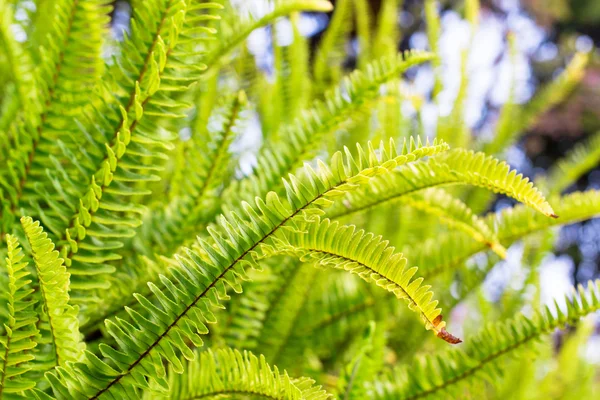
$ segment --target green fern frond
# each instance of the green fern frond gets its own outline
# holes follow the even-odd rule
[[[509,321],[492,325],[470,340],[465,349],[427,357],[420,362],[396,371],[392,380],[375,384],[370,398],[377,399],[413,400],[423,398],[437,398],[443,394],[453,397],[460,397],[469,383],[477,376],[490,380],[500,375],[503,369],[500,363],[506,356],[518,354],[519,350],[558,328],[577,323],[582,317],[600,309],[600,281],[590,282],[586,290],[580,285],[573,295],[566,298],[566,312],[561,311],[560,305],[540,311],[531,319],[521,316]]]
[[[337,0],[332,18],[315,54],[315,59],[313,69],[313,74],[315,78],[317,86],[324,88],[330,87],[333,82],[338,82],[341,75],[341,68],[342,62],[345,56],[343,48],[349,32],[350,27],[346,22],[352,18],[352,0]]]
[[[496,193],[501,193],[514,198],[519,201],[537,210],[543,214],[555,218],[557,217],[549,203],[545,200],[543,195],[538,189],[534,187],[532,182],[525,178],[515,170],[511,170],[509,165],[483,153],[476,153],[472,151],[461,149],[456,149],[447,153],[447,156],[440,158],[453,170],[461,174],[466,176],[478,186],[485,187]]]
[[[30,100],[9,128],[11,139],[10,157],[0,179],[0,189],[11,206],[5,207],[5,212],[12,215],[14,224],[18,209],[39,198],[38,185],[49,181],[46,173],[47,167],[53,163],[53,157],[61,151],[57,145],[59,140],[69,141],[73,123],[69,119],[75,116],[88,104],[89,93],[99,80],[103,64],[100,57],[103,35],[110,8],[108,0],[59,0],[54,3],[54,19],[50,22],[51,30],[46,46],[41,48],[39,67],[35,69],[35,95],[30,94]],[[76,141],[74,147],[82,143]]]
[[[401,199],[405,196],[424,189],[458,184],[482,187],[497,193],[502,193],[518,200],[538,210],[546,215],[554,215],[552,207],[547,203],[543,196],[528,179],[523,177],[505,163],[485,154],[459,149],[454,149],[444,155],[430,159],[424,162],[415,163],[402,167],[393,173],[371,181],[365,189],[349,194],[343,202],[334,207],[326,213],[331,218],[341,218],[359,212],[364,212],[382,204]]]
[[[293,172],[303,162],[310,158],[319,139],[334,131],[350,120],[353,115],[380,94],[380,86],[388,80],[396,78],[404,71],[413,66],[430,60],[432,56],[428,53],[418,52],[410,52],[405,54],[383,59],[368,65],[364,72],[357,71],[344,80],[340,88],[327,94],[325,103],[319,102],[288,126],[283,127],[280,136],[286,140],[276,149],[265,148],[259,155],[256,167],[253,174],[241,181],[240,185],[232,185],[226,194],[242,193],[244,199],[248,200],[257,195],[262,196],[274,188],[280,187],[281,177]],[[238,194],[233,198],[240,199]]]
[[[210,12],[221,7],[214,3],[188,2],[180,0],[153,0],[136,6],[131,29],[131,35],[123,44],[122,51],[136,62],[118,60],[107,73],[104,90],[108,97],[80,126],[80,134],[86,138],[86,157],[75,157],[76,150],[62,145],[64,155],[72,164],[66,167],[55,163],[57,172],[51,191],[43,194],[51,211],[38,209],[42,222],[56,235],[62,256],[72,275],[72,287],[78,300],[87,300],[90,296],[89,291],[107,287],[108,281],[97,276],[114,272],[115,267],[110,263],[121,258],[114,250],[122,246],[123,239],[134,236],[134,228],[141,224],[142,207],[132,204],[132,199],[151,193],[144,184],[161,179],[155,173],[161,166],[165,151],[171,148],[170,135],[160,128],[185,115],[183,111],[189,106],[178,98],[189,85],[198,80],[205,69],[195,54],[186,52],[191,43],[203,43],[213,32],[201,24],[218,18]],[[61,204],[54,197],[56,192],[61,195]]]
[[[509,245],[515,241],[523,238],[530,234],[557,226],[565,225],[592,218],[600,215],[600,192],[595,190],[579,192],[556,198],[551,200],[561,218],[548,218],[521,205],[495,213],[491,214],[485,218],[486,224],[496,232],[499,242]],[[422,275],[428,278],[459,265],[473,255],[486,249],[486,246],[474,241],[465,234],[453,233],[439,236],[407,251],[413,256],[412,261],[423,268]]]
[[[376,57],[380,57],[393,54],[396,51],[397,45],[400,41],[401,32],[397,23],[397,11],[404,0],[384,0],[378,15],[376,26],[376,30],[373,48],[373,53]]]
[[[169,394],[164,398],[173,399],[216,399],[225,396],[255,396],[277,400],[321,400],[330,399],[329,395],[311,380],[304,378],[298,380],[290,378],[286,372],[280,373],[277,367],[271,367],[262,355],[258,357],[247,351],[242,352],[229,348],[213,350],[209,349],[196,355],[196,361],[190,361],[187,366],[187,375],[178,374],[173,371],[169,371]],[[144,398],[151,399],[157,399],[156,395],[151,392]]]
[[[0,14],[2,21],[0,24],[0,43],[8,68],[10,82],[14,84],[17,100],[17,105],[25,109],[34,95],[35,86],[32,61],[28,52],[23,46],[23,44],[17,42],[13,36],[10,30],[14,22],[13,20],[14,8],[5,0],[0,0]],[[15,107],[12,116],[16,114],[18,107]],[[0,130],[4,130],[2,126],[0,124]],[[3,114],[2,119],[6,118]]]
[[[263,256],[271,256],[279,254],[290,254],[298,257],[304,262],[312,262],[318,265],[340,269],[357,275],[368,282],[372,282],[392,293],[399,299],[404,299],[408,304],[410,309],[419,314],[427,330],[433,330],[435,335],[450,343],[459,343],[460,341],[445,330],[446,323],[442,320],[441,309],[437,308],[438,302],[433,300],[433,292],[429,290],[431,286],[423,284],[423,278],[416,276],[417,267],[407,268],[407,259],[379,236],[361,230],[357,231],[354,226],[341,225],[337,222],[316,219],[305,227],[303,231],[288,233],[284,236],[280,235],[274,246],[262,246]]]
[[[255,200],[258,210],[254,209],[247,203],[242,203],[241,211],[253,220],[264,213],[277,212],[264,222],[254,222],[250,225],[257,223],[268,223],[259,231],[265,233],[264,241],[277,231],[294,222],[299,216],[301,220],[305,220],[308,214],[322,214],[320,207],[331,205],[337,199],[349,192],[354,191],[374,177],[388,172],[399,166],[415,161],[423,157],[434,155],[447,150],[447,145],[434,141],[431,145],[410,139],[403,142],[402,151],[397,149],[392,139],[387,146],[382,142],[377,152],[369,142],[367,152],[357,144],[357,159],[346,149],[346,161],[340,151],[333,155],[329,168],[324,162],[319,162],[319,168],[317,173],[308,164],[301,179],[290,174],[289,181],[283,181],[290,210],[283,205],[280,197],[271,191],[266,198],[266,203],[260,199]],[[229,223],[221,217],[218,221],[219,230],[225,229],[225,234],[218,234],[225,237],[231,236],[229,232],[237,223]],[[128,304],[128,298],[120,298],[121,291],[117,291],[109,303]],[[101,313],[105,316],[112,315],[113,306],[107,306]],[[201,253],[206,252],[203,245],[196,249]],[[261,243],[250,242],[252,249]],[[145,291],[144,295],[153,296],[152,291]],[[236,221],[239,217],[235,211],[232,215]],[[210,235],[214,234],[214,227],[209,227]],[[167,265],[176,265],[176,262],[171,260]],[[246,228],[238,234],[245,234]],[[186,254],[183,249],[179,254]],[[132,287],[139,287],[135,283]]]
[[[439,41],[441,33],[440,18],[439,12],[438,10],[439,4],[437,0],[426,0],[424,3],[424,10],[426,22],[427,35],[429,47],[434,54],[438,55],[440,54],[439,47]],[[441,59],[437,56],[432,62],[435,78],[433,90],[432,94],[432,98],[436,98],[438,93],[442,90],[441,71]]]
[[[463,232],[472,237],[475,241],[480,242],[491,248],[495,252],[502,258],[506,258],[506,250],[498,240],[490,227],[481,219],[464,203],[443,190],[433,188],[414,194],[402,197],[401,202],[413,208],[435,216],[443,223],[451,227]]]
[[[597,132],[583,143],[578,144],[553,166],[548,173],[547,182],[552,193],[560,193],[571,185],[577,182],[578,179],[600,164],[600,132]]]
[[[35,300],[32,295],[34,291],[31,287],[31,279],[28,279],[30,274],[27,270],[27,262],[23,261],[24,255],[15,236],[7,235],[6,238],[8,249],[6,264],[9,280],[7,301],[8,317],[4,327],[6,331],[5,335],[0,337],[0,399],[9,399],[34,387],[36,383],[23,376],[31,369],[30,362],[35,358],[31,350],[37,345],[36,338],[38,332],[36,325],[38,319],[34,308]]]
[[[74,362],[82,359],[85,347],[79,329],[79,322],[77,318],[78,307],[69,306],[69,281],[70,275],[67,271],[63,261],[59,256],[58,250],[54,250],[54,245],[37,220],[35,222],[29,217],[23,217],[21,221],[25,234],[30,245],[37,272],[41,297],[44,308],[44,314],[47,319],[47,327],[43,326],[43,330],[47,329],[49,338],[43,338],[49,340],[52,347],[52,353],[53,363],[57,365],[65,365],[69,362]]]
[[[382,328],[377,329],[375,322],[370,321],[365,330],[359,344],[355,355],[345,367],[337,384],[337,398],[341,400],[359,400],[368,398],[368,382],[375,378],[379,371],[383,366],[385,339]]]
[[[309,295],[318,277],[319,271],[312,266],[299,263],[292,271],[276,293],[277,297],[273,298],[269,303],[262,321],[262,326],[257,337],[257,344],[253,351],[264,355],[267,360],[284,368],[292,370],[297,370],[299,366],[297,361],[300,355],[296,353],[297,349],[293,349],[297,336],[298,325],[302,318]]]
[[[284,299],[290,296],[290,292],[295,291],[292,284],[301,267],[301,263],[296,259],[289,257],[280,257],[267,260],[263,271],[251,275],[252,279],[246,286],[244,290],[244,296],[237,296],[232,299],[229,306],[229,319],[224,336],[226,344],[234,348],[245,349],[255,351],[259,345],[259,341],[263,342],[270,339],[262,334],[262,330],[268,330],[267,325],[277,326],[280,315],[280,310],[285,308],[280,306],[282,302],[290,303]]]

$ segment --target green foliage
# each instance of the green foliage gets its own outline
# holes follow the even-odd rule
[[[552,228],[600,216],[600,194],[595,190],[559,195],[598,164],[597,137],[580,146],[541,179],[541,189],[497,157],[544,111],[564,98],[581,77],[588,57],[578,53],[563,74],[522,107],[507,103],[493,139],[468,148],[474,141],[463,117],[469,79],[464,48],[460,89],[450,115],[439,119],[436,139],[423,138],[401,105],[432,100],[442,88],[438,2],[424,2],[431,52],[396,52],[401,33],[395,17],[403,1],[385,0],[377,16],[365,0],[338,1],[328,28],[314,50],[300,32],[301,12],[331,12],[328,0],[269,1],[263,16],[225,0],[132,0],[130,25],[119,41],[109,31],[111,0],[37,0],[33,9],[18,1],[0,0],[0,233],[7,246],[0,251],[7,264],[0,272],[0,398],[79,399],[155,399],[230,398],[311,399],[417,398],[444,395],[506,393],[492,386],[510,364],[505,356],[599,308],[597,282],[569,300],[566,314],[555,308],[503,322],[501,317],[540,307],[518,290],[505,292],[505,313],[476,295],[485,278],[516,241],[527,240],[523,262],[528,284],[539,292],[539,262],[551,246]],[[273,41],[273,71],[263,71],[245,45],[249,36],[266,26]],[[432,62],[437,82],[430,100],[413,95],[405,72]],[[465,323],[456,351],[444,348],[457,343],[455,309],[461,303],[476,319]],[[347,41],[355,30],[358,41],[357,71],[349,71],[345,62]],[[482,216],[497,192],[522,204]],[[479,1],[466,1],[463,11],[474,33],[478,23]],[[258,121],[261,140],[250,139]],[[431,354],[416,364],[411,358],[423,353]],[[536,245],[533,234],[544,235],[543,245]],[[288,28],[290,43],[280,40]]]

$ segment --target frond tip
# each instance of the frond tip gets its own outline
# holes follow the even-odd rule
[[[425,324],[426,329],[433,331],[437,337],[451,344],[460,344],[461,340],[446,331],[437,300],[432,300],[433,294],[429,285],[423,285],[423,277],[414,278],[418,268],[414,267],[407,268],[407,259],[379,236],[357,229],[352,225],[340,225],[337,221],[333,222],[327,219],[321,221],[317,216],[307,227],[278,236],[276,246],[262,245],[263,256],[271,256],[279,254],[288,254],[296,256],[305,262],[312,262],[318,265],[344,270],[357,275],[367,282],[372,282],[392,293],[399,299],[405,299],[410,309],[418,313]]]
[[[31,350],[37,345],[35,337],[38,333],[36,326],[38,319],[33,307],[35,301],[31,296],[34,290],[30,286],[29,273],[26,268],[28,263],[23,262],[23,253],[15,237],[11,235],[6,236],[8,248],[6,259],[6,266],[9,279],[8,292],[8,319],[4,325],[5,333],[0,339],[0,398],[10,398],[10,394],[21,393],[36,386],[34,382],[23,377],[31,368],[29,362],[33,360],[34,356]]]
[[[69,283],[70,275],[66,270],[63,259],[59,258],[59,254],[53,243],[40,225],[39,221],[34,221],[29,217],[21,217],[21,223],[30,245],[37,272],[41,294],[48,321],[48,329],[55,356],[55,363],[62,366],[69,361],[80,361],[86,344],[81,341],[81,335],[79,331],[79,322],[77,318],[78,307],[74,307],[69,304]]]

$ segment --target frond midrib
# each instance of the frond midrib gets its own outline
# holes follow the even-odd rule
[[[160,342],[165,336],[169,334],[172,328],[176,326],[180,319],[204,297],[233,267],[257,247],[272,235],[280,228],[295,216],[330,191],[339,186],[346,183],[346,179],[340,183],[328,189],[303,206],[292,213],[273,228],[258,241],[239,256],[218,276],[210,284],[205,290],[197,296],[191,304],[187,306],[165,330],[129,367],[125,373],[119,375],[114,379],[104,388],[91,397],[90,400],[96,399],[130,373],[132,369],[142,361]]]
[[[148,69],[150,61],[152,57],[163,27],[168,15],[168,12],[172,5],[174,0],[169,0],[162,14],[151,44],[145,56],[140,72],[136,81],[141,82],[145,75]],[[120,114],[120,122],[114,130],[112,135],[112,139],[109,147],[113,148],[118,139],[118,135],[125,122],[125,117]],[[135,103],[136,97],[136,86],[134,85],[129,94],[129,99],[125,109],[125,114],[128,115]],[[63,232],[59,241],[65,241],[67,232],[74,228],[75,219],[71,218],[69,225]],[[67,259],[71,259],[74,254],[74,246],[70,245],[68,250]],[[129,130],[132,135],[138,122],[137,118],[129,127]],[[142,101],[141,105],[142,109],[152,97],[151,95]],[[109,157],[108,153],[105,153],[104,157],[97,165],[102,165]],[[104,180],[100,186],[102,193],[108,186]],[[73,239],[78,245],[81,240],[78,235]],[[168,58],[172,50],[169,48],[166,53],[166,57]],[[93,216],[95,212],[93,209],[87,211]]]

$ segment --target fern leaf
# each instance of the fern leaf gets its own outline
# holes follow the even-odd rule
[[[352,0],[338,0],[336,5],[332,18],[326,31],[316,52],[313,71],[317,85],[325,88],[329,87],[334,82],[338,82],[341,74],[341,67],[344,56],[343,47],[349,33],[349,26],[346,22],[352,18]]]
[[[200,230],[197,225],[215,216],[206,210],[215,210],[214,204],[222,189],[220,186],[226,186],[228,174],[231,170],[231,154],[229,149],[232,142],[239,134],[244,119],[243,114],[246,108],[246,98],[244,92],[226,99],[223,105],[216,108],[209,121],[208,127],[210,136],[193,138],[186,145],[182,159],[181,175],[171,182],[175,196],[162,210],[151,210],[142,227],[140,241],[144,246],[139,246],[143,252],[150,250],[170,257],[178,247],[184,244],[184,240]]]
[[[21,221],[25,234],[30,245],[39,281],[41,296],[48,321],[48,329],[53,350],[54,362],[58,365],[64,365],[68,362],[78,361],[82,359],[85,345],[79,332],[79,323],[77,318],[78,308],[69,305],[69,275],[57,250],[54,250],[54,245],[43,230],[38,221],[34,222],[30,217],[23,217]]]
[[[528,178],[524,178],[522,175],[511,169],[509,165],[483,153],[475,153],[471,151],[461,149],[457,149],[448,153],[448,157],[443,157],[443,161],[447,164],[455,171],[467,176],[479,186],[485,187],[496,193],[501,193],[509,196],[537,210],[546,216],[557,217],[549,203],[544,198],[541,192],[535,188]]]
[[[593,190],[575,193],[551,200],[561,217],[556,219],[548,218],[520,205],[497,213],[493,213],[485,218],[487,225],[494,230],[500,242],[508,245],[533,233],[541,231],[557,226],[561,226],[596,217],[600,214],[600,192]],[[412,255],[414,264],[423,267],[423,276],[428,278],[459,265],[473,255],[487,248],[486,246],[472,240],[468,235],[454,233],[445,235],[429,240],[414,248],[405,250]]]
[[[415,140],[411,139],[403,142],[402,150],[398,150],[392,139],[387,146],[382,143],[377,151],[369,144],[369,151],[365,152],[361,146],[357,146],[358,152],[357,160],[346,148],[347,158],[345,162],[341,152],[336,153],[332,158],[331,164],[333,171],[325,164],[320,161],[318,173],[314,171],[310,166],[306,166],[304,175],[300,178],[290,177],[289,181],[284,181],[288,200],[293,210],[291,216],[279,226],[275,230],[284,226],[299,216],[303,218],[305,213],[319,214],[323,212],[318,207],[324,207],[335,204],[335,200],[347,193],[358,189],[360,185],[368,182],[371,177],[386,173],[391,169],[419,159],[445,151],[447,146],[434,140],[434,144],[424,146],[420,139]],[[115,296],[107,299],[108,305],[100,308],[101,315],[113,315],[114,304],[128,304],[127,300],[129,296],[122,298],[123,291],[108,292],[104,297]],[[266,197],[270,208],[275,207],[286,216],[289,210],[278,206],[280,199],[274,192]],[[247,213],[248,204],[242,203],[241,212]],[[129,281],[132,287],[137,287],[147,281],[138,282],[134,284]],[[146,296],[153,296],[152,292],[147,289],[142,293]],[[95,321],[104,319],[106,317],[96,317]],[[303,194],[299,198],[297,194],[298,190]],[[177,264],[173,260],[166,264]],[[158,276],[150,280],[156,281]],[[178,254],[185,254],[182,250]],[[200,252],[205,251],[200,248]]]
[[[10,206],[5,209],[14,219],[17,209],[32,200],[36,200],[39,195],[37,187],[41,182],[47,182],[46,170],[48,165],[52,165],[52,158],[59,150],[57,144],[59,139],[66,140],[71,128],[68,124],[69,118],[77,115],[88,102],[89,92],[97,82],[102,71],[100,53],[104,28],[107,22],[109,8],[107,0],[59,0],[54,3],[54,18],[50,24],[52,30],[46,46],[41,48],[41,58],[39,67],[35,69],[35,95],[31,95],[27,106],[13,121],[12,126],[8,129],[12,132],[11,155],[7,162],[7,167],[0,179],[0,189],[5,193],[4,197],[10,201]]]
[[[303,262],[313,262],[318,265],[341,269],[357,275],[368,282],[373,282],[407,302],[410,309],[419,314],[426,328],[433,331],[435,335],[450,343],[460,343],[460,339],[454,337],[445,330],[446,323],[442,320],[441,309],[437,308],[438,302],[433,300],[433,293],[429,290],[431,286],[422,284],[423,279],[415,276],[417,268],[407,268],[407,259],[380,237],[362,230],[356,231],[354,226],[341,225],[337,222],[331,222],[327,219],[321,221],[317,219],[298,233],[289,233],[284,237],[279,236],[280,241],[276,242],[276,246],[262,246],[264,256],[287,254],[298,256]]]
[[[135,324],[122,319],[107,320],[105,324],[109,333],[117,342],[119,350],[103,345],[99,350],[107,359],[108,365],[89,352],[84,362],[58,368],[48,376],[56,395],[62,398],[97,398],[103,395],[116,395],[126,390],[135,391],[134,387],[146,389],[166,390],[168,385],[161,360],[167,361],[177,371],[183,370],[178,353],[191,360],[194,356],[186,341],[200,347],[203,342],[200,335],[209,332],[205,324],[215,321],[210,309],[226,297],[226,285],[239,292],[241,281],[248,279],[243,267],[255,267],[258,248],[287,224],[301,217],[303,221],[316,204],[322,204],[351,190],[355,190],[361,183],[406,163],[447,150],[447,146],[443,144],[424,146],[411,140],[399,152],[392,140],[388,146],[382,145],[378,154],[370,144],[366,153],[358,146],[358,155],[355,159],[348,150],[345,162],[340,152],[332,156],[332,169],[322,163],[318,174],[307,167],[307,177],[302,181],[291,175],[286,187],[289,206],[285,206],[275,193],[271,192],[265,201],[256,199],[256,209],[246,203],[242,209],[247,217],[241,218],[235,213],[220,219],[218,227],[209,227],[210,238],[198,241],[198,251],[188,250],[186,255],[177,257],[179,265],[170,267],[170,278],[160,275],[161,288],[151,281],[148,286],[160,305],[155,305],[143,295],[135,296],[143,309],[143,313],[127,309]],[[433,326],[441,325],[438,317]]]
[[[364,189],[348,195],[344,202],[332,208],[327,214],[331,218],[341,218],[358,212],[362,212],[382,204],[400,199],[404,196],[424,189],[457,184],[466,184],[485,188],[497,193],[501,193],[516,199],[536,209],[546,215],[554,215],[553,209],[528,179],[523,177],[505,163],[481,153],[477,153],[460,149],[454,149],[446,155],[433,158],[422,163],[414,163],[401,168],[392,174],[374,180]]]
[[[257,165],[252,175],[242,180],[240,184],[231,186],[225,197],[239,199],[239,194],[233,197],[232,193],[242,193],[244,199],[248,200],[257,195],[264,196],[268,191],[278,187],[282,176],[292,172],[313,153],[315,144],[324,136],[334,131],[349,120],[355,113],[380,94],[380,86],[387,81],[394,78],[412,66],[428,61],[432,56],[428,53],[414,52],[380,60],[369,65],[364,72],[355,72],[343,81],[341,88],[329,93],[325,97],[326,103],[318,102],[290,125],[283,127],[280,136],[286,139],[275,151],[267,148],[259,154]]]
[[[364,332],[354,356],[345,367],[341,375],[337,385],[338,391],[338,399],[343,400],[358,400],[368,398],[368,382],[374,378],[382,367],[384,358],[383,351],[385,344],[384,332],[380,327],[378,330],[374,321],[371,320]]]
[[[33,308],[35,301],[32,295],[34,291],[30,285],[29,273],[26,268],[28,264],[23,261],[24,256],[16,238],[11,235],[6,235],[8,250],[6,264],[9,279],[8,292],[8,317],[5,326],[6,334],[0,338],[0,398],[5,399],[33,388],[36,383],[23,377],[31,368],[29,363],[35,357],[31,351],[37,344],[35,338],[39,332],[36,327],[37,315]]]
[[[558,328],[577,323],[582,317],[600,309],[600,281],[590,282],[586,291],[580,285],[572,297],[566,297],[567,312],[562,312],[558,305],[539,312],[531,319],[521,316],[509,321],[492,325],[470,340],[467,349],[427,357],[420,363],[413,363],[410,367],[397,371],[393,380],[377,384],[372,393],[372,399],[394,399],[413,400],[423,398],[436,398],[443,394],[455,397],[464,395],[465,385],[477,376],[487,379],[492,379],[502,373],[500,362],[508,356],[518,354],[519,350]]]
[[[489,247],[502,258],[506,258],[506,250],[500,243],[490,227],[481,219],[464,203],[441,189],[429,189],[415,194],[402,197],[401,202],[424,212],[438,217],[440,221],[451,227],[464,232],[475,240],[484,244]]]
[[[242,352],[229,348],[213,350],[209,349],[197,355],[197,359],[188,363],[187,370],[187,375],[180,375],[170,371],[169,376],[170,390],[167,398],[189,399],[194,398],[220,398],[227,395],[244,396],[258,396],[271,399],[286,400],[324,400],[331,397],[310,379],[294,380],[285,373],[280,373],[277,367],[271,367],[262,355],[258,357],[247,351]],[[157,399],[155,394],[149,393],[146,399]]]
[[[256,347],[253,351],[264,355],[267,360],[289,370],[298,370],[298,354],[292,349],[299,323],[303,314],[310,293],[318,276],[319,271],[311,266],[300,263],[293,268],[292,272],[278,289],[275,298],[271,299],[266,310],[259,333]]]
[[[122,51],[137,61],[132,63],[118,61],[108,72],[104,92],[116,94],[98,107],[80,127],[82,136],[88,138],[86,157],[74,157],[76,150],[63,145],[64,156],[72,162],[67,168],[57,164],[57,169],[62,176],[73,176],[70,180],[55,179],[52,192],[43,194],[52,211],[39,210],[42,221],[57,237],[61,253],[71,274],[75,300],[88,300],[89,291],[107,287],[108,281],[97,276],[113,272],[116,268],[110,263],[121,257],[112,250],[121,246],[124,238],[135,236],[134,228],[140,225],[143,208],[132,204],[130,199],[151,193],[143,184],[161,179],[153,172],[165,157],[165,151],[171,148],[170,138],[157,128],[169,124],[172,119],[184,116],[182,112],[188,106],[177,97],[192,83],[198,80],[205,68],[193,53],[185,52],[192,43],[200,44],[214,32],[205,29],[202,23],[213,20],[212,10],[221,8],[218,4],[172,0],[153,0],[139,4],[133,19],[130,38],[124,42]],[[52,198],[57,191],[66,205],[58,205]]]

